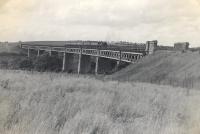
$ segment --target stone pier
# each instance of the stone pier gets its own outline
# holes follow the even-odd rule
[[[144,50],[148,53],[146,54],[153,54],[155,51],[157,47],[158,41],[156,40],[152,41],[147,41],[146,44],[146,50]]]

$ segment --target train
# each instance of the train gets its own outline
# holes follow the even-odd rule
[[[119,51],[117,50],[126,51],[131,51],[129,52],[135,51],[139,51],[144,52],[146,47],[146,44],[144,43],[136,43],[120,42],[114,42],[98,41],[66,41],[65,46],[68,47],[75,47],[79,48],[78,47],[94,49],[105,49],[114,50]]]

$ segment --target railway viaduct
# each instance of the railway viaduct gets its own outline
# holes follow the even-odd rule
[[[26,49],[27,51],[27,56],[29,57],[31,56],[31,52],[32,50],[37,51],[37,56],[40,56],[42,51],[46,51],[47,52],[51,55],[56,52],[61,53],[62,53],[63,57],[62,70],[68,72],[73,70],[73,71],[78,73],[79,74],[84,74],[88,73],[91,69],[92,63],[94,63],[94,73],[97,74],[105,72],[106,69],[113,69],[113,68],[117,69],[121,63],[134,63],[136,62],[145,56],[151,54],[153,54],[157,46],[157,41],[148,41],[145,43],[137,43],[130,45],[103,45],[103,42],[90,41],[89,44],[85,41],[79,42],[74,41],[69,41],[64,44],[59,46],[57,45],[44,45],[40,44],[22,43],[20,44],[22,49]],[[95,45],[93,44],[97,43],[100,45]]]

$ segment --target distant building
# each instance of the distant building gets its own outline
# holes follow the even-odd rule
[[[174,44],[174,45],[175,50],[179,50],[182,51],[190,49],[189,48],[189,42],[178,42]]]

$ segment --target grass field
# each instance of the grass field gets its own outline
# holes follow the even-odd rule
[[[191,134],[200,134],[200,91],[192,90],[188,94],[186,90],[181,88],[173,88],[169,86],[160,86],[144,83],[134,83],[111,81],[101,81],[87,76],[70,76],[66,74],[45,73],[14,71],[0,70],[0,133],[3,134],[109,134]]]

